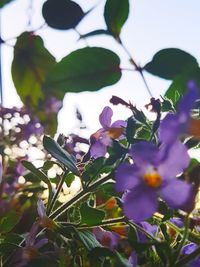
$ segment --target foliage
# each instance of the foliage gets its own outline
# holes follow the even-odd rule
[[[199,187],[199,161],[189,156],[188,150],[199,148],[200,128],[199,106],[200,94],[200,74],[198,62],[193,56],[177,48],[167,48],[156,53],[151,61],[142,67],[137,64],[125,47],[120,34],[130,14],[128,0],[106,0],[104,8],[105,29],[97,29],[79,36],[81,40],[96,35],[106,34],[113,38],[127,54],[134,70],[140,75],[151,98],[145,107],[154,114],[155,119],[151,120],[133,104],[113,95],[109,102],[113,105],[121,105],[130,112],[131,116],[125,120],[112,121],[113,112],[110,106],[105,107],[99,116],[100,128],[88,138],[72,133],[67,136],[61,135],[55,137],[57,122],[56,117],[61,108],[64,95],[69,92],[96,91],[119,82],[122,75],[121,58],[110,49],[99,47],[84,47],[70,53],[57,62],[44,45],[42,38],[34,31],[25,31],[20,34],[14,47],[14,57],[12,65],[12,77],[19,96],[25,105],[21,108],[8,108],[0,105],[0,153],[0,261],[2,267],[24,267],[48,265],[54,267],[84,267],[95,266],[100,267],[161,266],[200,266],[200,244],[199,211],[196,204]],[[57,30],[74,30],[95,8],[85,12],[78,3],[68,0],[46,0],[41,11],[47,27]],[[145,71],[172,82],[164,97],[157,99],[153,98],[145,78]],[[83,118],[78,109],[76,113],[80,125],[79,130],[83,130]],[[9,1],[0,1],[0,8],[9,7]],[[30,156],[32,150],[39,155],[34,161]],[[2,46],[7,42],[2,40]]]

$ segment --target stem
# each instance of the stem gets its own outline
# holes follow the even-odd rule
[[[153,97],[153,96],[149,87],[143,73],[143,69],[137,65],[137,64],[128,50],[125,46],[120,38],[116,39],[115,39],[121,46],[128,56],[130,60],[130,61],[135,68],[136,72],[137,70],[141,76],[142,79],[147,90],[147,91],[151,98]]]
[[[177,262],[180,256],[181,250],[185,243],[188,237],[189,229],[189,223],[190,221],[188,215],[185,219],[185,227],[182,239],[180,243],[176,252],[175,253],[174,258],[175,256],[174,260],[175,264]]]
[[[146,230],[137,224],[133,222],[128,222],[129,225],[136,228],[141,232],[145,234],[147,237],[157,242],[159,242],[157,239],[146,231],[144,231]]]
[[[47,215],[49,215],[54,207],[55,204],[58,196],[60,192],[62,189],[62,187],[65,181],[65,179],[67,172],[65,172],[62,176],[58,185],[58,187],[51,201],[47,210]]]
[[[74,197],[66,203],[65,203],[62,205],[51,214],[50,214],[49,218],[54,219],[58,218],[59,216],[73,205],[86,196],[95,190],[101,185],[113,177],[113,172],[110,173],[110,174],[105,177],[98,180],[90,186],[81,191]]]
[[[88,229],[97,227],[101,227],[105,226],[114,225],[120,223],[125,223],[126,225],[125,217],[121,217],[117,218],[105,220],[97,224],[88,226],[86,225],[81,225],[76,228],[78,229]]]

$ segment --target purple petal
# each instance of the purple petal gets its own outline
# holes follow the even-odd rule
[[[174,217],[175,218],[170,218],[170,222],[171,222],[175,225],[180,228],[184,227],[184,224],[183,219]]]
[[[188,91],[184,95],[180,101],[178,106],[178,110],[181,112],[187,113],[189,115],[190,112],[193,107],[194,109],[196,98],[197,100],[198,94],[198,89],[196,83],[194,81],[190,81],[188,84]]]
[[[26,246],[33,246],[36,238],[37,232],[38,234],[39,225],[36,221],[32,226],[30,231],[26,238],[25,239]]]
[[[155,236],[157,232],[158,229],[157,225],[152,225],[147,222],[141,222],[142,227],[144,228],[146,232],[147,232],[153,236]]]
[[[161,122],[159,129],[159,137],[160,141],[170,145],[175,141],[182,132],[185,132],[185,123],[187,123],[187,117],[186,120],[184,123],[184,125],[179,123],[179,116],[176,114],[168,113],[165,117]]]
[[[38,216],[39,214],[40,218],[46,217],[46,211],[43,201],[40,199],[38,199],[37,206]]]
[[[133,251],[130,256],[129,258],[129,262],[131,265],[131,267],[137,267],[137,255],[135,251]]]
[[[123,199],[124,204],[123,205],[124,212],[127,217],[132,220],[136,222],[140,222],[145,220],[152,216],[157,210],[158,203],[157,198],[156,191],[152,190],[148,188],[148,189],[144,187],[138,187],[124,194]]]
[[[158,167],[158,171],[162,178],[166,179],[169,178],[175,178],[178,174],[182,173],[184,169],[188,166],[190,160],[189,155],[188,155],[186,146],[179,141],[177,140],[172,146],[171,145],[167,151],[167,153],[168,153],[165,159]],[[158,154],[163,156],[163,153],[162,148],[159,152],[160,153]]]
[[[184,246],[182,249],[181,253],[185,255],[188,255],[195,251],[198,247],[198,245],[194,243],[190,243],[190,244]]]
[[[158,156],[158,149],[153,143],[145,141],[143,143],[143,141],[133,145],[132,146],[130,150],[130,153],[133,158],[135,162],[138,166],[145,165],[146,163],[154,165],[155,162],[157,162]]]
[[[125,128],[127,124],[127,122],[123,120],[118,120],[113,123],[112,124],[110,127],[111,128]]]
[[[92,145],[90,149],[90,153],[91,157],[93,157],[95,159],[99,157],[105,156],[105,155],[107,151],[107,147],[99,141],[96,142]]]
[[[44,238],[36,242],[37,243],[33,246],[38,249],[48,243],[48,239],[46,238]]]
[[[166,185],[160,188],[160,195],[162,199],[166,201],[166,202],[169,206],[170,207],[175,209],[182,208],[182,206],[184,206],[191,197],[191,195],[193,191],[192,189],[193,189],[192,185],[180,180],[176,179],[170,179],[166,184]]]
[[[114,233],[110,231],[107,231],[100,227],[98,227],[93,229],[93,232],[96,238],[102,245],[111,249],[114,249],[118,245],[120,237],[117,233]]]
[[[109,127],[110,127],[111,123],[111,120],[113,113],[112,109],[110,107],[106,106],[103,110],[99,117],[99,120],[103,128],[106,129]]]
[[[138,169],[135,165],[131,165],[126,163],[123,163],[117,168],[115,176],[116,180],[116,186],[115,184],[116,191],[120,192],[125,190],[134,188],[136,185],[137,187],[140,182],[140,179],[138,173],[139,175]]]

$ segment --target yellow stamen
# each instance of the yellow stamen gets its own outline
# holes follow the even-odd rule
[[[109,137],[113,139],[119,138],[123,132],[123,128],[109,128],[108,133]]]
[[[199,119],[195,119],[191,118],[189,124],[188,134],[194,136],[194,138],[199,140],[200,138],[200,121]]]
[[[146,173],[144,176],[144,180],[147,185],[151,187],[158,187],[160,186],[162,181],[161,176],[156,172],[152,172],[154,173]]]

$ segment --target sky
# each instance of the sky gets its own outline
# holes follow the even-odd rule
[[[151,60],[154,54],[158,51],[165,48],[174,47],[182,49],[191,54],[200,62],[200,36],[199,32],[200,18],[199,14],[200,8],[200,0],[130,0],[130,11],[128,20],[124,26],[121,34],[121,38],[124,44],[136,62],[144,65]],[[75,109],[78,107],[83,116],[84,121],[90,133],[95,132],[100,126],[98,121],[98,117],[104,106],[110,105],[109,101],[112,95],[116,95],[135,104],[139,108],[144,108],[145,104],[149,103],[149,96],[141,78],[136,72],[124,71],[121,80],[115,85],[104,88],[97,92],[86,92],[77,94],[69,93],[64,96],[64,105],[58,116],[59,121],[58,132],[66,134],[72,132],[77,131],[78,122],[75,117]],[[1,10],[1,21],[2,39],[9,40],[12,45],[16,40],[12,38],[19,36],[23,31],[36,29],[44,23],[41,13],[42,4],[46,1],[40,0],[32,0],[32,12],[30,9],[30,0],[15,0]],[[64,31],[59,31],[46,27],[36,32],[43,38],[46,48],[55,56],[58,61],[71,52],[79,48],[85,47],[85,41],[78,41],[78,35],[74,30]],[[2,48],[2,67],[4,99],[4,105],[9,107],[21,105],[21,101],[17,95],[12,81],[11,72],[11,64],[13,56],[13,50],[12,46],[4,46]],[[82,34],[86,33],[93,30],[105,28],[105,23],[103,17],[103,8],[105,1],[93,0],[75,0],[86,12],[97,3],[101,3],[78,25],[77,30]],[[87,45],[105,47],[112,50],[118,54],[122,59],[121,67],[130,67],[126,53],[123,50],[111,37],[102,35],[97,37],[87,38]],[[158,97],[164,94],[170,84],[170,82],[145,73],[145,77],[154,97]],[[124,119],[131,114],[122,107],[112,107],[114,112],[113,120]],[[30,15],[31,13],[31,25],[27,26]]]

